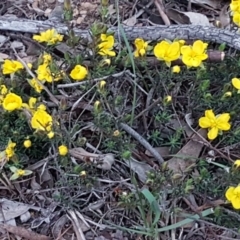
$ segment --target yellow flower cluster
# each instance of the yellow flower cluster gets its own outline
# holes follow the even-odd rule
[[[203,42],[200,40],[195,41],[192,46],[186,46],[184,40],[181,40],[172,42],[164,40],[156,44],[153,50],[155,57],[161,61],[165,61],[166,65],[169,67],[171,66],[171,62],[181,58],[183,62],[188,68],[193,67],[198,67],[202,65],[202,61],[207,60],[208,56],[206,53],[206,51],[208,44]],[[134,43],[135,47],[134,55],[137,59],[137,57],[141,57],[145,55],[149,47],[147,42],[140,38],[136,38]],[[178,66],[174,66],[172,70],[173,73],[179,73],[180,71],[180,67]]]
[[[5,150],[5,152],[7,160],[8,160],[12,157],[14,156],[15,152],[16,143],[15,143],[11,141],[9,141],[7,146]]]
[[[36,70],[38,80],[39,80],[43,83],[45,83],[45,81],[51,83],[54,81],[58,81],[62,79],[64,75],[64,73],[63,72],[57,73],[53,73],[53,71],[51,71],[51,68],[52,58],[50,54],[44,53],[42,57],[42,64],[39,65],[37,71]],[[32,86],[35,86],[37,92],[41,91],[41,87],[40,84],[37,83],[36,79],[32,79]]]
[[[230,8],[232,12],[233,18],[233,22],[238,26],[240,26],[240,0],[232,0],[230,6]]]
[[[63,35],[58,34],[58,32],[54,29],[50,29],[44,32],[41,32],[40,35],[35,35],[34,34],[33,39],[41,43],[46,43],[48,45],[53,45],[57,43],[62,41],[63,39]]]
[[[141,57],[145,55],[148,47],[148,42],[146,42],[142,39],[141,38],[137,38],[134,43],[136,50],[134,52],[134,57]]]
[[[183,62],[188,68],[193,67],[197,67],[201,66],[203,60],[206,60],[208,57],[207,53],[206,55],[206,50],[208,45],[200,40],[195,41],[192,46],[186,46],[184,45],[184,41],[178,41],[170,42],[163,40],[154,47],[154,54],[156,58],[162,61],[165,61],[166,65],[170,67],[171,66],[171,62],[176,60],[180,58],[181,55],[181,57]],[[176,69],[173,69],[174,72],[178,72],[180,70]]]
[[[2,101],[2,107],[7,111],[11,112],[15,110],[26,109],[29,111],[32,116],[31,120],[31,124],[32,128],[37,130],[38,131],[42,131],[46,132],[49,138],[51,138],[54,136],[54,132],[52,130],[52,117],[46,111],[46,106],[42,104],[38,104],[36,107],[37,99],[33,97],[30,97],[28,104],[27,103],[23,103],[22,98],[18,95],[14,93],[8,93],[7,89],[5,85],[1,85],[1,96],[3,100]],[[8,150],[10,153],[12,148],[8,148]],[[29,145],[29,142],[24,144],[25,145]]]
[[[115,43],[114,37],[112,35],[102,34],[101,33],[100,39],[101,37],[101,41],[98,45],[98,50],[99,48],[98,54],[102,55],[103,56],[108,56],[112,57],[116,56],[116,53],[112,50],[114,46],[114,41]]]

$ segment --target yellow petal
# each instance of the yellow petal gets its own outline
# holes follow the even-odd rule
[[[202,128],[207,128],[211,127],[211,120],[210,122],[209,118],[205,117],[201,117],[199,120],[199,126]]]
[[[231,200],[231,202],[234,208],[236,209],[240,209],[240,197],[237,196],[239,195],[234,195]]]
[[[135,39],[135,43],[134,41],[135,46],[138,50],[142,48],[144,48],[144,40],[140,38]]]
[[[162,41],[155,46],[153,51],[155,56],[159,59],[162,59],[163,58],[165,54],[167,49],[168,49],[170,45],[169,43],[165,41]]]
[[[226,130],[225,131],[230,129],[231,125],[227,122],[230,120],[230,115],[227,113],[226,113],[219,115],[216,119],[217,127],[222,130]]]
[[[182,55],[182,60],[185,65],[191,67],[192,65],[192,59],[193,58],[189,57],[189,55]]]
[[[231,201],[232,198],[234,194],[234,190],[235,188],[233,187],[229,187],[225,194],[226,199],[229,201]]]
[[[195,52],[200,55],[201,54],[205,51],[204,43],[200,40],[196,40],[198,41],[195,41],[192,48],[194,52]]]
[[[196,57],[197,58],[192,58],[191,63],[191,64],[193,67],[197,67],[201,65],[201,61],[202,62],[200,58]]]
[[[170,57],[169,61],[173,61],[178,59],[180,55],[180,46],[179,42],[174,42],[170,45],[167,55],[168,53],[168,57]]]
[[[214,127],[210,129],[208,133],[208,137],[210,140],[214,140],[218,135],[218,128],[216,127]]]
[[[214,112],[213,114],[213,110],[207,110],[205,111],[205,115],[208,119],[213,120],[217,119],[216,118]]]
[[[236,89],[240,90],[240,79],[238,78],[233,78],[232,80],[232,84]]]
[[[192,51],[191,46],[182,46],[181,49],[181,54],[184,55],[191,55]]]
[[[134,52],[134,57],[138,58],[139,56],[139,54],[137,50],[135,51]]]
[[[234,166],[239,167],[240,167],[240,159],[237,159],[236,161],[235,159]]]

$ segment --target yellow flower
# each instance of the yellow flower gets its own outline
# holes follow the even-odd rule
[[[153,51],[155,56],[157,59],[165,61],[168,67],[170,67],[172,61],[177,60],[180,56],[180,46],[179,42],[176,42],[170,43],[166,41],[162,41],[155,46]]]
[[[70,74],[71,78],[77,81],[83,80],[87,75],[88,73],[87,69],[83,66],[79,65],[76,65],[72,70]]]
[[[238,78],[232,78],[232,84],[238,91],[239,93],[240,91],[240,79]]]
[[[119,130],[115,130],[113,133],[113,134],[114,137],[118,137],[120,135],[120,131]]]
[[[99,82],[98,86],[98,90],[100,93],[104,93],[105,91],[106,81],[103,80]]]
[[[24,69],[24,66],[18,61],[10,60],[6,59],[3,64],[2,66],[3,74],[11,74],[16,72],[21,69]]]
[[[101,112],[101,102],[97,100],[96,102],[95,100],[94,107],[94,111],[97,113]]]
[[[32,63],[27,63],[28,68],[31,69],[32,69]]]
[[[233,17],[233,22],[238,26],[240,26],[240,12],[234,12]]]
[[[15,180],[19,178],[19,177],[26,176],[32,174],[32,171],[28,170],[19,169],[13,166],[11,166],[10,169],[14,174],[10,177],[10,180]]]
[[[107,58],[105,58],[101,60],[99,64],[99,67],[109,66],[111,63],[111,59]]]
[[[207,128],[209,129],[208,133],[208,137],[210,140],[214,140],[216,138],[220,131],[224,130],[225,131],[229,130],[231,127],[230,122],[229,124],[230,116],[228,113],[224,113],[216,116],[215,115],[213,112],[213,110],[206,110],[205,112],[205,116],[200,118],[199,120],[199,124],[201,128]]]
[[[208,57],[208,55],[206,53],[206,49],[208,45],[207,43],[204,43],[200,40],[198,40],[194,42],[193,46],[182,46],[181,49],[182,59],[183,63],[189,67],[197,67],[201,65],[202,61],[207,59]]]
[[[236,209],[240,209],[240,186],[235,187],[237,188],[230,186],[232,187],[229,187],[225,194],[225,196],[229,202],[231,202],[233,207]]]
[[[46,111],[47,108],[46,107],[44,104],[41,104],[36,108],[39,109]]]
[[[240,12],[240,1],[238,0],[232,0],[230,6],[231,11],[236,12]]]
[[[34,109],[35,105],[37,101],[37,98],[31,97],[30,96],[29,103],[29,107],[32,109]]]
[[[28,104],[27,103],[23,103],[22,106],[23,107],[29,110],[33,113],[35,109],[35,104],[36,106],[37,99],[33,97],[30,97]]]
[[[185,43],[185,40],[177,40],[177,42],[179,42],[181,48]]]
[[[59,154],[63,156],[64,156],[68,153],[68,149],[67,146],[63,145],[62,145],[58,147]]]
[[[17,109],[20,109],[22,106],[22,98],[19,96],[13,93],[8,93],[4,99],[3,102],[3,108],[8,111],[13,111]]]
[[[50,131],[47,135],[49,139],[52,139],[54,137],[55,133],[52,131]]]
[[[235,159],[234,166],[235,167],[239,168],[240,166],[240,159],[237,159],[236,161]]]
[[[31,147],[32,143],[31,141],[27,139],[28,140],[25,140],[23,144],[25,148],[27,148]]]
[[[56,30],[54,29],[50,29],[44,32],[41,32],[40,35],[35,35],[34,34],[33,39],[39,42],[44,42],[48,44],[46,45],[52,45],[62,41],[63,39],[63,35],[58,34]]]
[[[52,116],[50,115],[45,111],[41,109],[38,109],[36,112],[35,111],[31,120],[31,124],[32,128],[37,130],[50,132],[52,128]]]
[[[0,85],[0,91],[1,95],[6,95],[8,93],[8,89],[7,89],[6,85]]]
[[[142,39],[141,38],[137,38],[136,40],[135,38],[134,44],[136,48],[136,50],[134,52],[134,56],[136,57],[140,57],[145,55],[146,53],[147,48],[148,46],[148,42],[146,42]]]
[[[181,70],[181,68],[177,65],[176,65],[172,67],[172,72],[175,73],[179,73]]]
[[[49,54],[48,53],[44,53],[42,57],[43,61],[43,64],[47,64],[46,65],[50,64],[52,60],[52,56]]]
[[[172,101],[172,97],[169,95],[165,97],[164,100],[165,103],[170,103]]]
[[[98,49],[99,49],[98,53],[103,56],[110,56],[112,57],[116,55],[116,54],[112,49],[114,45],[114,37],[111,35],[109,36],[105,34],[101,34],[101,41],[103,41],[99,44],[98,45]]]
[[[51,82],[53,81],[53,77],[50,70],[48,65],[46,64],[41,64],[43,65],[39,65],[37,71],[38,76],[37,76],[39,80],[44,81]]]
[[[87,175],[86,171],[82,170],[84,171],[81,171],[79,175],[82,177],[85,177]]]
[[[225,92],[223,96],[224,98],[229,97],[233,96],[232,95],[232,92],[228,91],[229,92]]]
[[[5,150],[6,156],[8,160],[12,157],[13,157],[15,153],[14,149],[16,145],[16,143],[15,143],[10,140],[8,143],[8,144]]]
[[[36,92],[41,93],[44,88],[40,85],[36,79],[33,79],[29,81],[29,84],[33,87]]]
[[[58,81],[63,79],[65,73],[62,71],[55,73],[54,72],[52,73],[53,79],[53,80],[57,82]]]

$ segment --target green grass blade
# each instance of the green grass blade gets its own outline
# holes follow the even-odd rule
[[[152,194],[148,189],[144,189],[141,191],[144,196],[148,201],[151,209],[152,211],[153,214],[154,212],[155,218],[154,216],[153,226],[157,224],[160,218],[161,213],[159,207],[159,206],[155,198]]]

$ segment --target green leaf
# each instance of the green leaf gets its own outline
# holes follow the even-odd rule
[[[15,173],[18,169],[14,166],[10,166],[9,169],[10,167],[11,172]]]
[[[10,178],[10,180],[15,180],[19,178],[19,175],[16,173],[14,173]]]
[[[220,44],[220,46],[218,48],[219,51],[224,51],[226,47],[226,43],[224,43]]]
[[[148,201],[151,209],[155,216],[154,218],[153,225],[156,225],[158,222],[160,218],[161,213],[159,207],[158,203],[157,203],[156,199],[148,189],[144,189],[141,191],[144,196]]]
[[[28,176],[28,175],[32,174],[32,171],[30,170],[25,170],[24,176]]]

